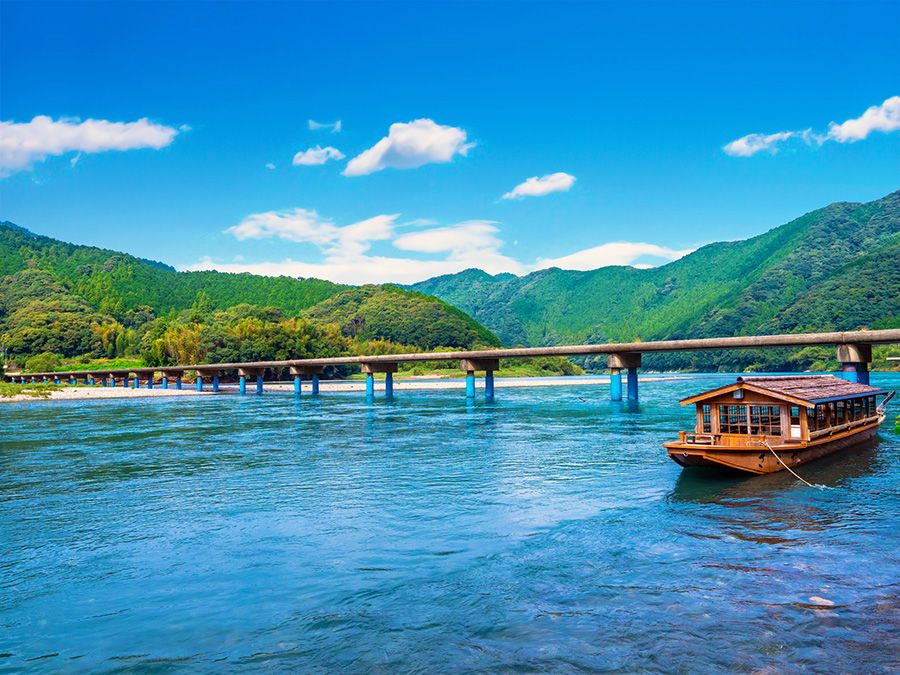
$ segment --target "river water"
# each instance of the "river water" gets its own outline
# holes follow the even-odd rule
[[[678,468],[659,445],[693,423],[693,413],[676,405],[679,398],[733,380],[729,375],[641,383],[640,406],[609,402],[606,386],[498,389],[496,402],[467,404],[460,390],[399,392],[394,401],[367,404],[359,392],[296,398],[289,394],[0,405],[0,672],[147,672],[285,670],[312,672],[533,671],[783,672],[796,670],[886,672],[900,668],[900,534],[900,439],[887,422],[875,443],[801,468],[800,475],[829,489],[811,489],[784,473],[747,479]],[[874,375],[873,384],[900,389],[900,376]]]

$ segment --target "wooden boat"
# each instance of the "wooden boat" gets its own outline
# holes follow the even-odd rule
[[[682,466],[709,466],[726,467],[756,474],[772,473],[788,467],[792,468],[872,438],[885,418],[882,406],[878,407],[875,397],[889,393],[878,388],[832,376],[788,376],[784,377],[739,377],[735,383],[682,399],[681,405],[696,404],[696,425],[693,432],[679,432],[679,441],[663,443],[670,458]]]

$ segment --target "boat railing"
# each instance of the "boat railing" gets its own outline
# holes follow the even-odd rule
[[[858,420],[851,421],[840,425],[830,427],[816,431],[811,432],[809,436],[811,440],[817,438],[852,429],[859,426],[864,426],[873,423],[880,422],[881,415],[875,415]]]

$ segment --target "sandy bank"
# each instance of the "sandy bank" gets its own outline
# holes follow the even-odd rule
[[[198,392],[194,389],[145,389],[90,387],[68,387],[50,392],[50,396],[46,398],[21,394],[10,397],[0,397],[0,403],[21,402],[33,402],[57,400],[80,400],[158,397],[189,396],[204,395],[209,392]]]

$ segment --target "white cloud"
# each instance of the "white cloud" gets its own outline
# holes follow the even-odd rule
[[[890,132],[900,129],[900,96],[894,96],[887,99],[880,105],[872,106],[865,111],[860,117],[848,120],[840,124],[830,123],[828,132],[827,139],[842,143],[853,142],[867,138],[870,133],[874,131]]]
[[[311,243],[320,249],[323,258],[318,262],[299,261],[290,257],[274,262],[247,263],[237,259],[229,263],[220,263],[205,257],[187,270],[214,269],[230,272],[244,272],[272,276],[315,277],[350,284],[395,282],[413,283],[435,276],[455,273],[474,266],[493,274],[508,272],[521,275],[535,270],[553,267],[578,270],[589,270],[608,265],[630,265],[643,268],[658,265],[690,253],[692,249],[679,250],[648,243],[614,242],[576,252],[563,257],[526,263],[504,254],[498,223],[485,220],[470,220],[447,226],[435,227],[425,224],[413,231],[397,235],[398,214],[380,215],[341,227],[312,210],[294,209],[253,214],[226,231],[240,240],[274,238],[297,243]],[[373,255],[368,252],[375,241],[391,241],[394,249],[418,255],[413,256]]]
[[[820,146],[829,141],[843,143],[854,142],[865,139],[874,131],[890,132],[900,130],[900,96],[894,96],[885,100],[882,104],[869,107],[861,116],[847,120],[840,124],[830,122],[827,133],[816,133],[809,129],[801,131],[785,131],[769,134],[752,133],[735,140],[723,146],[724,153],[738,157],[750,157],[762,151],[777,152],[779,145],[793,139],[800,139],[808,145]]]
[[[156,124],[145,118],[132,122],[113,122],[102,120],[53,119],[47,116],[36,116],[30,122],[20,123],[0,120],[0,177],[30,168],[33,163],[45,160],[49,156],[56,156],[71,152],[91,153],[115,150],[126,150],[144,148],[160,149],[170,144],[179,131],[174,128]]]
[[[287,211],[273,211],[248,215],[240,224],[225,230],[239,240],[276,238],[296,243],[313,243],[329,256],[350,257],[362,255],[370,246],[372,241],[389,239],[393,237],[393,227],[398,215],[380,215],[342,227],[336,225],[330,220],[321,218],[315,210],[298,208]]]
[[[499,250],[503,242],[496,236],[498,229],[492,221],[474,220],[447,227],[438,227],[406,234],[399,237],[394,241],[394,246],[401,250],[425,253],[450,253],[459,256],[474,250],[494,249]]]
[[[664,263],[675,260],[690,253],[695,249],[687,249],[679,250],[648,243],[634,242],[613,242],[586,249],[556,259],[538,259],[533,269],[544,269],[555,267],[563,269],[587,271],[610,265],[631,265],[641,268],[652,267],[647,263],[636,263],[642,258],[649,257],[661,259]]]
[[[265,164],[265,168],[269,169],[270,170],[274,170],[276,169],[276,165],[274,163],[270,162],[269,162]]]
[[[749,157],[762,151],[777,152],[779,144],[792,138],[802,135],[804,132],[789,131],[765,135],[756,133],[750,134],[726,144],[723,148],[726,154],[738,157]]]
[[[558,172],[539,177],[535,176],[527,179],[516,187],[511,191],[503,195],[502,198],[507,200],[520,198],[528,196],[543,196],[554,192],[567,191],[571,188],[575,181],[575,177],[565,172]]]
[[[443,163],[450,162],[456,154],[465,156],[474,143],[467,143],[467,134],[463,129],[437,124],[429,119],[420,119],[407,123],[396,123],[391,125],[388,134],[372,147],[366,150],[349,161],[342,175],[357,176],[370,174],[388,168],[406,169],[419,167],[431,163]]]
[[[330,146],[323,148],[318,145],[305,151],[297,152],[294,156],[292,162],[294,166],[306,166],[321,165],[332,159],[337,160],[343,159],[346,156],[339,150]]]
[[[308,128],[311,130],[329,130],[333,133],[338,133],[342,131],[342,121],[338,120],[333,123],[321,123],[310,119],[308,122]]]

